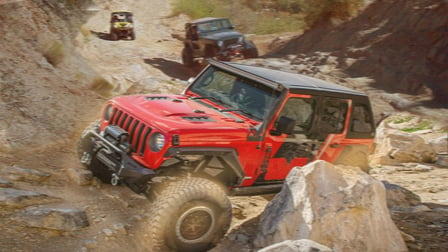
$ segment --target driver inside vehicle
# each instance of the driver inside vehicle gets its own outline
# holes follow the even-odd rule
[[[245,110],[260,119],[263,118],[265,110],[265,99],[263,94],[259,93],[256,88],[249,85],[245,83],[240,82],[236,80],[230,97],[232,101],[236,103],[240,109]]]

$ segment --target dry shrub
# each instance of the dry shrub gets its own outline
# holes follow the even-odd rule
[[[114,88],[114,86],[108,81],[101,77],[98,77],[94,79],[90,85],[90,89],[93,90],[102,96],[107,97],[111,96],[112,95],[112,91]]]
[[[64,45],[61,41],[54,41],[54,42],[50,44],[47,48],[44,49],[43,55],[46,59],[51,65],[56,66],[62,62],[65,56],[65,52]]]

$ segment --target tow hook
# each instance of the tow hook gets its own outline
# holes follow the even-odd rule
[[[117,186],[119,182],[120,178],[116,173],[113,173],[112,176],[111,180],[111,184],[114,186]]]
[[[119,173],[114,173],[112,174],[111,183],[113,186],[117,186],[120,180],[120,176],[119,176],[124,168],[124,167],[122,164],[118,172]]]

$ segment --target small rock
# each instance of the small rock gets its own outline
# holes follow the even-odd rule
[[[109,229],[110,228],[106,228],[101,231],[107,236],[110,237],[114,235],[114,234],[113,230]]]
[[[0,188],[0,207],[21,208],[32,205],[44,204],[56,202],[61,201],[61,198],[54,197],[41,193],[29,191],[21,190],[10,188]]]
[[[7,167],[2,170],[2,172],[7,178],[12,180],[14,181],[18,181],[41,182],[47,179],[50,175],[49,173],[43,172],[33,169],[23,168],[15,165],[11,167]]]
[[[44,208],[30,207],[19,213],[15,217],[15,219],[24,223],[30,227],[34,227],[50,229],[54,230],[71,231],[77,230],[84,227],[89,226],[89,224],[86,213],[82,210],[77,209],[55,208]]]

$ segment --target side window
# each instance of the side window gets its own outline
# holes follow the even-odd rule
[[[288,117],[296,121],[296,124],[294,128],[294,133],[305,132],[309,130],[311,125],[315,108],[315,100],[311,98],[302,98],[297,97],[293,98],[289,98],[280,113],[279,117],[284,116]]]
[[[353,107],[353,109],[351,121],[351,131],[357,133],[369,133],[373,131],[371,114],[370,114],[368,109],[366,105],[356,104]]]
[[[326,138],[326,134],[342,133],[344,129],[344,125],[347,113],[348,105],[347,100],[343,99],[335,98],[324,98],[322,105],[322,109],[320,114],[319,125],[318,124],[319,132],[324,135],[321,136]]]

